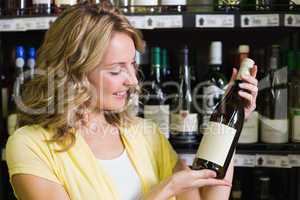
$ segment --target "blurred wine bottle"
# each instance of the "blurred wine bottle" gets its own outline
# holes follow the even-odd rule
[[[131,0],[130,9],[131,12],[134,13],[155,13],[159,11],[158,2],[158,0]]]
[[[144,83],[144,91],[145,89],[144,98],[144,118],[154,120],[160,128],[167,138],[169,138],[170,131],[169,126],[169,106],[166,102],[166,94],[164,90],[163,85],[161,63],[161,50],[158,46],[151,49],[151,76],[150,81]]]
[[[32,8],[29,10],[31,10],[31,14],[34,15],[50,15],[52,12],[52,4],[51,0],[32,0]]]
[[[300,125],[299,127],[300,121],[300,53],[299,51],[297,52],[291,51],[289,52],[288,61],[288,65],[292,72],[290,75],[289,90],[289,110],[291,122],[291,127],[290,125],[291,131],[291,140],[294,142],[300,142]]]
[[[287,99],[287,68],[280,68],[280,45],[272,45],[271,52],[271,56],[269,59],[269,70],[267,78],[268,82],[268,86],[263,91],[264,106],[263,115],[260,120],[261,124],[261,141],[267,143],[287,143],[289,138],[288,131],[287,108],[288,104]]]
[[[186,0],[161,0],[160,4],[163,12],[170,13],[180,13],[186,11]]]
[[[177,148],[192,148],[198,145],[199,141],[198,122],[198,114],[195,112],[193,102],[191,87],[191,81],[189,59],[189,50],[187,46],[181,49],[179,57],[180,59],[179,92],[175,102],[176,108],[172,110],[171,117],[171,129],[170,142]]]

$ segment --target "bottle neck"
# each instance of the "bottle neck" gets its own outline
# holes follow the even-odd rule
[[[179,100],[181,110],[190,111],[191,111],[192,97],[191,92],[190,77],[190,73],[188,63],[188,55],[183,54],[183,63],[181,67],[180,87],[179,96],[180,102]]]
[[[152,81],[153,81],[158,84],[162,83],[161,82],[161,70],[160,70],[161,68],[157,66],[152,66]]]

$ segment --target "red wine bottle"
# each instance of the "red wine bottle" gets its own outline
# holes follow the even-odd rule
[[[254,61],[246,57],[242,62],[237,77],[232,87],[224,97],[217,105],[212,114],[208,125],[203,134],[203,136],[198,149],[196,157],[193,163],[192,168],[196,170],[205,169],[209,169],[215,171],[217,174],[217,178],[221,179],[225,177],[226,172],[231,160],[240,135],[241,131],[243,127],[244,119],[244,108],[245,104],[243,99],[238,95],[240,89],[239,85],[242,81],[241,80],[241,75],[250,75],[250,69],[254,66]]]

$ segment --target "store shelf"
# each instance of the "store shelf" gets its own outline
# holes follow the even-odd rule
[[[300,144],[295,144],[291,143],[285,144],[268,144],[259,143],[255,144],[239,144],[236,151],[234,163],[235,167],[260,167],[281,168],[287,168],[300,167]],[[176,149],[180,157],[185,160],[188,165],[191,165],[195,156],[197,150],[194,148],[188,149]]]
[[[265,13],[258,12],[246,13],[223,13],[217,12],[219,13],[183,14],[136,15],[127,15],[128,19],[135,28],[142,29],[164,29],[193,28],[203,29],[218,28],[224,28],[228,29],[239,28],[280,28],[284,27],[289,28],[300,28],[300,13],[271,13],[273,12]],[[56,20],[57,16],[46,16],[42,17],[36,17],[0,18],[0,32],[15,31],[46,30],[49,28],[50,24]]]

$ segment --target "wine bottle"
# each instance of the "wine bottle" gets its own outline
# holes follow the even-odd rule
[[[240,66],[241,63],[244,59],[249,57],[250,49],[249,45],[239,45],[238,50],[238,57],[236,66]]]
[[[300,120],[300,52],[297,52],[295,58],[296,56],[295,68],[292,75],[289,89],[289,93],[291,93],[290,98],[291,98],[290,102],[291,102],[290,106],[291,122],[292,137],[291,138],[293,142],[300,142],[300,126],[299,128]],[[293,58],[288,58],[291,59]]]
[[[151,78],[149,83],[145,83],[145,88],[146,92],[144,106],[144,118],[150,119],[157,123],[161,130],[168,139],[169,137],[169,106],[166,102],[166,95],[164,90],[162,86],[163,82],[162,83],[161,68],[161,51],[159,47],[155,47],[151,49]]]
[[[136,13],[153,13],[159,11],[158,4],[158,0],[131,0],[131,12]]]
[[[186,0],[161,0],[161,5],[163,13],[164,12],[170,13],[171,12],[180,13],[185,11],[186,9]]]
[[[171,130],[170,141],[175,147],[182,148],[192,148],[199,143],[199,138],[200,136],[198,130],[198,114],[194,111],[193,106],[193,102],[190,79],[189,58],[189,49],[185,46],[180,52],[180,83],[178,96],[175,103],[176,107],[171,114]]]
[[[254,66],[254,61],[248,58],[244,59],[238,72],[237,79],[234,84],[223,99],[219,103],[212,114],[209,122],[208,127],[204,133],[197,152],[196,157],[193,163],[192,168],[196,170],[203,169],[209,169],[214,170],[217,174],[217,178],[221,179],[225,177],[226,172],[231,160],[240,135],[241,131],[243,127],[244,119],[244,107],[245,103],[243,99],[238,95],[239,89],[240,91],[239,85],[242,81],[241,80],[241,76],[250,74],[250,69]]]
[[[118,6],[122,11],[123,13],[127,13],[131,10],[129,8],[130,4],[130,0],[119,0],[118,2]]]
[[[71,6],[76,4],[77,2],[77,0],[54,0],[55,4],[54,8],[55,12],[55,14],[59,14],[64,10]]]
[[[255,109],[250,115],[248,119],[245,119],[244,124],[238,143],[243,144],[247,144],[254,143],[258,142],[258,113]],[[250,49],[249,45],[240,45],[238,49],[239,56],[238,57],[238,62],[237,66],[240,66],[242,61],[246,58],[248,58],[250,53]]]
[[[7,122],[7,126],[9,135],[12,135],[17,128],[18,127],[17,118],[17,99],[21,94],[21,89],[22,85],[24,82],[24,76],[25,56],[25,51],[23,46],[17,46],[16,49],[16,58],[15,63],[16,67],[15,80],[13,93],[11,96],[9,104],[10,104],[9,114]]]
[[[280,45],[272,45],[271,54],[269,61],[269,71],[268,76],[269,86],[264,91],[264,103],[265,107],[263,116],[260,118],[261,128],[261,141],[267,143],[284,143],[288,142],[289,137],[288,132],[287,107],[288,102],[287,99],[287,68],[280,68]]]
[[[27,14],[27,1],[25,0],[7,0],[6,3],[6,10],[8,15],[13,16],[25,16],[23,15]]]
[[[31,49],[30,47],[28,51],[27,62],[27,66],[30,73],[30,79],[33,79],[35,71],[36,59],[36,52],[35,48],[31,47]]]
[[[51,0],[33,0],[32,2],[33,6],[32,7],[32,11],[33,15],[50,15],[51,13]]]
[[[172,75],[171,73],[171,69],[170,65],[169,60],[168,52],[166,48],[163,48],[161,52],[161,62],[162,72],[162,76],[163,82],[167,82],[171,80]]]
[[[202,12],[212,12],[214,9],[214,0],[188,0],[187,4],[187,8],[188,12],[193,12],[197,13]]]
[[[227,79],[221,71],[222,65],[222,42],[220,41],[213,41],[210,46],[210,50],[209,67],[208,65],[209,70],[208,75],[208,79],[203,86],[202,111],[202,123],[200,127],[201,132],[203,132],[205,128],[207,128],[208,123],[210,119],[210,117],[214,110],[217,104],[222,98],[225,92],[225,87],[227,83]]]

